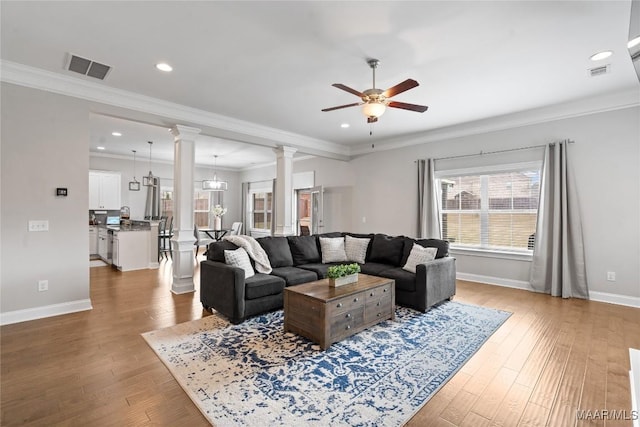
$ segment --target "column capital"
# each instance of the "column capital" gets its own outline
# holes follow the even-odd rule
[[[201,129],[191,127],[177,124],[172,127],[170,131],[176,140],[181,139],[194,140],[197,135],[201,133]]]
[[[272,150],[276,153],[277,157],[292,158],[294,154],[294,153],[298,151],[297,148],[286,146],[279,146],[275,148]]]

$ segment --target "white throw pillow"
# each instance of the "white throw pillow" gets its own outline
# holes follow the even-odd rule
[[[240,268],[244,269],[245,273],[245,279],[254,276],[255,274],[248,255],[244,248],[239,248],[235,250],[224,250],[225,262],[229,265]]]
[[[347,257],[345,251],[344,238],[327,238],[319,237],[320,242],[322,257],[322,263],[339,262],[347,261]]]
[[[437,252],[437,248],[429,247],[423,247],[415,243],[414,243],[411,251],[406,263],[403,267],[404,270],[411,272],[415,274],[417,265],[422,264],[434,260]]]
[[[371,239],[367,238],[357,238],[347,235],[345,237],[345,250],[346,256],[348,261],[355,262],[362,264],[366,263],[365,262],[366,254],[369,243]]]

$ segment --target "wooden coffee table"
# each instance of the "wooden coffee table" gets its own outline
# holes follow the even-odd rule
[[[337,287],[330,287],[328,278],[285,288],[284,293],[284,330],[301,335],[319,344],[325,350],[332,344],[387,319],[395,320],[395,280],[363,274],[359,274],[358,282]]]

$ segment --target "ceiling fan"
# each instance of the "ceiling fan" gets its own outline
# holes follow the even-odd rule
[[[363,113],[367,118],[367,123],[373,123],[377,122],[379,117],[385,112],[387,106],[389,107],[403,109],[422,113],[426,111],[429,107],[420,105],[399,102],[390,100],[390,98],[396,95],[418,86],[418,82],[412,79],[408,79],[386,90],[377,89],[375,86],[375,73],[376,69],[381,62],[376,59],[369,59],[367,62],[372,70],[373,74],[373,87],[362,92],[358,91],[340,83],[334,83],[332,86],[353,94],[361,98],[362,102],[353,103],[324,109],[321,111],[326,112],[349,107],[363,105]]]

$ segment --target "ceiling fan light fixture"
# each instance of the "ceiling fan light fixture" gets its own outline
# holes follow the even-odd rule
[[[371,101],[363,104],[363,114],[367,117],[373,117],[378,118],[383,115],[386,110],[386,104],[379,102]]]

